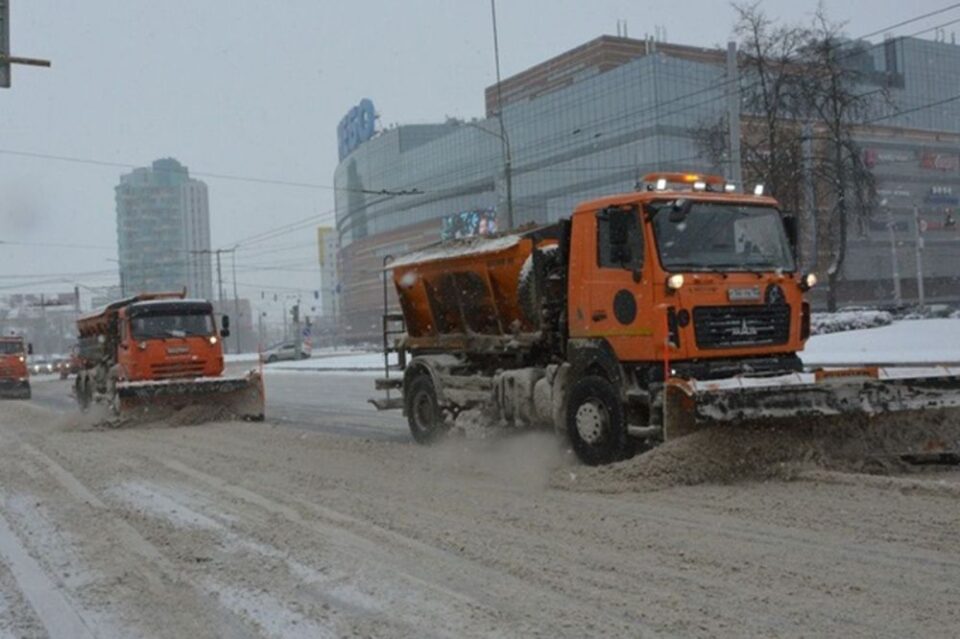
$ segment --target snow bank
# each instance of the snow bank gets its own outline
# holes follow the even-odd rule
[[[806,366],[821,366],[881,363],[897,364],[914,363],[923,364],[960,362],[960,319],[923,319],[896,321],[887,326],[820,335],[816,335],[808,341],[805,350],[799,354]]]
[[[893,321],[893,316],[888,311],[870,310],[857,310],[855,311],[843,311],[832,313],[813,313],[811,320],[811,331],[813,335],[820,335],[832,333],[885,326],[890,325]]]
[[[224,354],[224,362],[229,363],[257,362],[259,358],[259,353],[238,353],[236,354]]]
[[[267,371],[302,371],[325,372],[368,372],[382,373],[384,369],[383,353],[378,352],[361,352],[355,353],[328,356],[296,361],[287,361],[270,364],[265,367]],[[392,356],[390,361],[394,361],[396,356]]]

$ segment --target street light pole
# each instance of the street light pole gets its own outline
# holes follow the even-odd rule
[[[513,212],[512,181],[512,158],[509,140],[503,127],[501,119],[500,125],[501,133],[485,128],[473,122],[464,122],[463,124],[493,136],[501,140],[504,158],[504,173],[506,190],[507,212],[504,230],[510,230],[513,226],[514,221]]]
[[[887,213],[892,262],[892,273],[894,289],[894,298],[895,304],[898,308],[902,303],[902,296],[899,270],[895,231],[895,225],[892,210],[888,208]]]
[[[920,224],[919,208],[915,206],[914,212],[915,245],[918,297],[918,302],[921,309],[925,307],[925,296],[923,266],[923,259],[922,255],[924,246],[924,241]]]
[[[499,54],[498,35],[495,0],[491,0],[491,12],[493,31],[496,77],[497,107],[497,117],[500,129],[500,135],[504,156],[504,169],[506,185],[507,212],[505,230],[511,230],[514,225],[514,217],[512,191],[512,160],[509,142],[503,118],[502,89]]]

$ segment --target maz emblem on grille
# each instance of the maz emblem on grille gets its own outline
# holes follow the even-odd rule
[[[730,333],[735,336],[742,337],[754,337],[758,335],[758,329],[750,326],[749,326],[746,319],[742,319],[739,326],[731,329]]]
[[[189,347],[184,346],[182,347],[171,347],[167,349],[167,354],[172,355],[180,355],[189,353]]]

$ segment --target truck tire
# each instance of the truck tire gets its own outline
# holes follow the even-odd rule
[[[414,376],[404,390],[405,408],[412,437],[418,444],[428,444],[434,442],[444,434],[445,428],[443,415],[438,403],[437,396],[431,377],[427,374],[420,373]]]
[[[629,450],[629,440],[627,432],[623,407],[618,393],[614,385],[601,376],[591,375],[582,378],[573,383],[569,391],[566,414],[566,426],[567,434],[576,455],[583,463],[593,466],[611,463],[626,458]]]

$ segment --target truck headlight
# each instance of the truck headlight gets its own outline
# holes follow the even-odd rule
[[[18,357],[19,362],[24,363],[26,360],[25,356],[22,356],[22,355]]]
[[[210,336],[209,339],[209,343],[212,345],[216,345],[218,341],[218,338],[215,336]]]
[[[800,287],[802,291],[806,291],[811,289],[818,283],[818,279],[815,273],[808,273],[802,276],[800,282]]]
[[[673,274],[667,278],[667,287],[671,290],[675,291],[680,289],[684,283],[684,278],[683,274]]]

